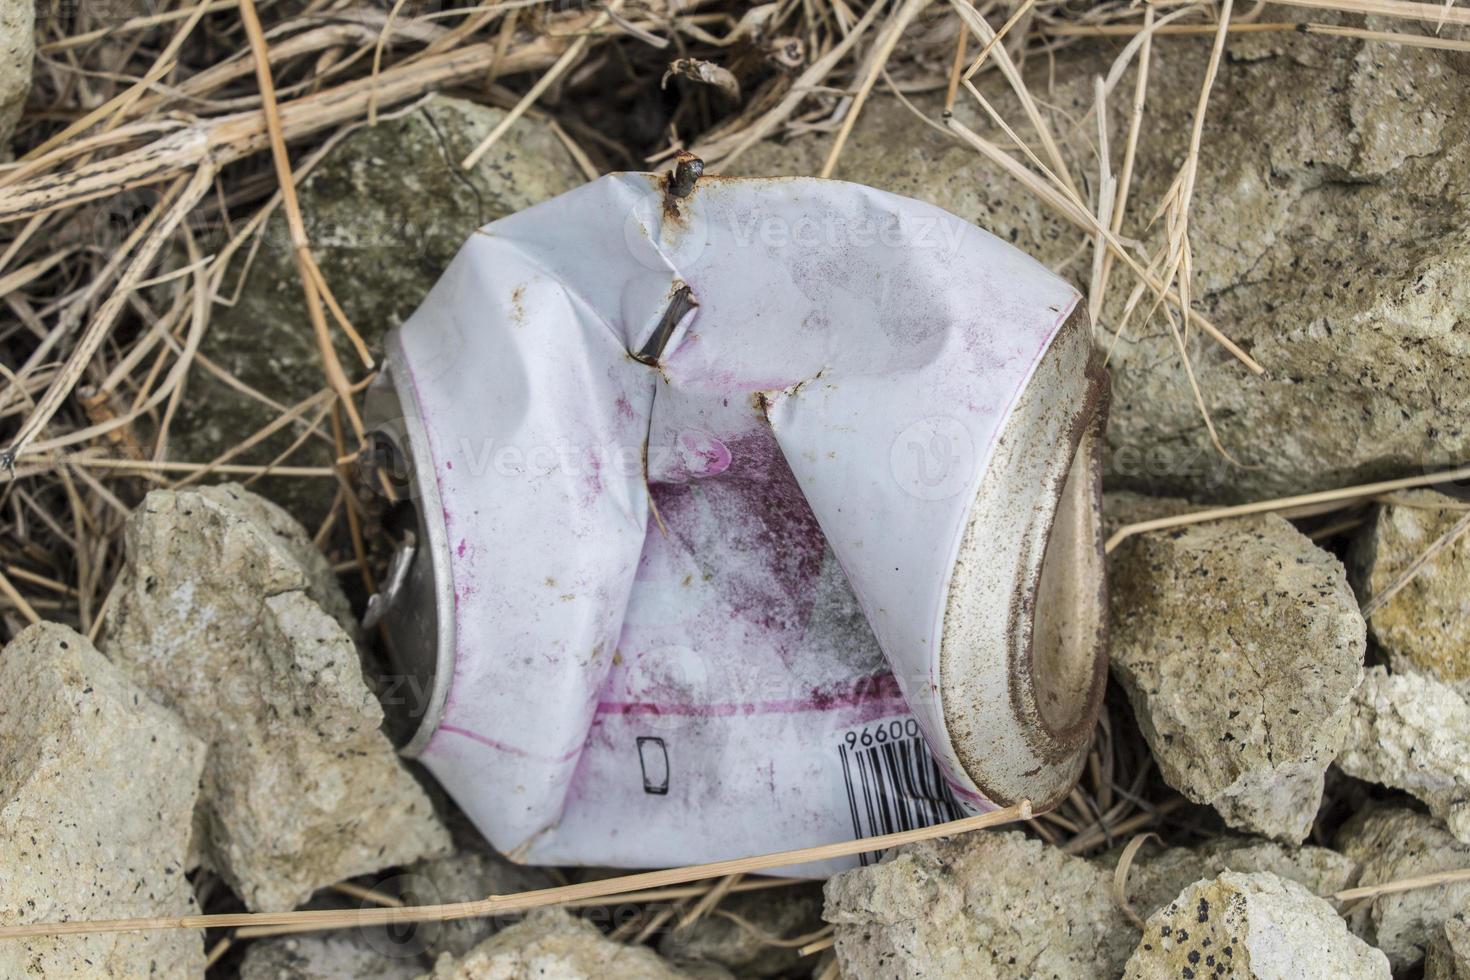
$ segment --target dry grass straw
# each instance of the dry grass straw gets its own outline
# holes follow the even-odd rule
[[[45,935],[67,935],[205,928],[245,928],[273,926],[324,930],[475,918],[593,899],[614,899],[626,894],[723,876],[739,875],[860,854],[938,837],[964,834],[1031,818],[1030,801],[1023,802],[976,816],[909,831],[749,857],[648,872],[461,903],[407,907],[377,907],[354,910],[321,910],[142,917],[114,920],[71,921],[0,926],[0,940]]]
[[[1432,542],[1387,585],[1379,592],[1363,603],[1361,610],[1364,619],[1371,619],[1376,612],[1416,578],[1435,558],[1441,552],[1455,543],[1470,527],[1470,511],[1468,511]]]
[[[1268,23],[1233,23],[1228,28],[1230,34],[1286,33],[1292,32],[1363,40],[1450,51],[1470,51],[1470,41],[1394,32],[1377,31],[1338,25],[1272,22]],[[1153,31],[1129,25],[1060,25],[1049,29],[1048,33],[1054,37],[1128,37],[1154,33],[1175,36],[1212,34],[1217,29],[1210,25],[1183,24],[1178,25],[1170,24]]]
[[[744,876],[739,873],[723,876],[681,916],[677,927],[685,928],[697,922],[715,908],[731,890]]]
[[[1266,513],[1283,513],[1299,516],[1317,515],[1350,506],[1362,501],[1400,490],[1439,485],[1470,479],[1470,466],[1437,473],[1359,485],[1232,506],[1212,508],[1122,525],[1105,541],[1105,551],[1111,552],[1126,539],[1137,534]]]
[[[571,910],[612,905],[677,903],[691,899],[704,901],[719,883],[702,882],[698,884],[626,892],[613,895],[564,901],[556,904],[559,908]],[[320,931],[319,927],[311,924],[246,927],[235,930],[232,934],[235,939],[248,939]],[[807,879],[776,877],[759,877],[745,880],[725,891],[724,895],[744,893],[811,883]],[[338,890],[342,885],[334,886]]]
[[[1354,887],[1332,893],[1329,897],[1336,901],[1344,903],[1376,898],[1382,896],[1470,881],[1470,868],[1442,871],[1424,875],[1414,876],[1387,882]]]
[[[362,428],[358,400],[368,375],[352,376],[336,357],[331,327],[346,335],[364,369],[373,364],[367,345],[351,323],[312,253],[294,186],[329,147],[362,123],[369,108],[391,110],[429,91],[484,76],[492,56],[498,77],[544,70],[573,47],[585,54],[621,36],[595,32],[606,20],[596,11],[545,12],[541,3],[522,3],[471,11],[464,16],[487,36],[436,27],[424,16],[396,26],[364,9],[362,23],[324,20],[320,2],[294,14],[271,4],[264,23],[253,4],[191,2],[179,9],[129,19],[116,26],[42,38],[47,61],[38,68],[38,88],[53,107],[92,102],[59,127],[22,122],[20,162],[0,169],[0,204],[8,234],[0,259],[0,286],[16,322],[0,336],[0,442],[4,471],[0,555],[23,573],[0,582],[0,609],[34,622],[41,612],[88,627],[118,563],[117,538],[123,512],[165,474],[185,474],[184,484],[207,478],[346,478],[333,468],[297,464],[289,457],[303,445],[334,444],[337,458],[352,457]],[[199,349],[215,307],[233,302],[225,274],[244,245],[253,253],[268,216],[278,207],[285,211],[310,327],[321,355],[327,399],[294,406],[277,405],[203,356]],[[278,413],[268,425],[207,463],[176,460],[168,454],[169,431],[191,374],[200,370]],[[381,71],[368,80],[336,73],[356,57],[347,48],[403,35],[433,38],[426,48],[380,54]],[[231,237],[225,247],[158,275],[161,255],[191,247],[193,222],[221,225]],[[116,71],[116,93],[99,98],[93,76],[70,70],[89,60],[120,67],[119,57],[143,62],[135,81]],[[355,496],[346,493],[340,506],[352,553],[370,580]],[[34,578],[80,580],[85,552],[88,580],[65,601],[32,593]],[[285,455],[266,464],[250,458],[253,449],[283,430],[297,440]],[[629,28],[646,33],[683,7],[640,7]],[[123,212],[120,237],[112,237],[116,204],[133,209],[147,201],[140,221]],[[293,171],[287,145],[318,139]],[[152,52],[135,44],[151,31],[163,31],[167,43]],[[517,21],[505,13],[532,12],[520,37],[501,28]],[[262,182],[257,157],[268,150],[275,181]],[[276,99],[277,72],[288,73],[290,98]],[[200,63],[205,50],[225,52],[223,61]],[[43,19],[49,31],[63,31],[62,18]],[[334,17],[353,13],[339,4]]]
[[[1338,904],[1340,914],[1348,916],[1362,905],[1382,896],[1451,885],[1470,880],[1470,867],[1430,873],[1323,893],[1321,897]],[[1144,921],[1131,906],[1126,896],[1128,876],[1140,850],[1151,839],[1160,840],[1155,833],[1143,833],[1133,837],[1123,849],[1115,869],[1110,888],[1114,903],[1137,928],[1143,929]]]

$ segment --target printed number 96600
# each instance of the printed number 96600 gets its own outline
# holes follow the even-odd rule
[[[845,733],[844,739],[848,748],[869,747],[876,744],[882,744],[903,738],[913,738],[919,736],[919,729],[915,718],[896,719],[873,726],[864,726],[860,729],[851,730]]]

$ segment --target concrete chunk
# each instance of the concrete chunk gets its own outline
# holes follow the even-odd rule
[[[1444,548],[1376,611],[1369,623],[1370,633],[1387,654],[1394,673],[1419,673],[1453,687],[1463,696],[1470,697],[1470,533],[1466,533]],[[1428,490],[1395,494],[1394,503],[1382,505],[1368,530],[1359,537],[1353,553],[1363,599],[1383,593],[1422,553],[1464,517],[1466,502]]]
[[[205,744],[189,733],[175,715],[151,701],[81,635],[62,625],[43,623],[24,630],[0,654],[0,924],[192,914],[199,912],[184,867],[189,829],[205,755]],[[7,978],[152,978],[180,980],[202,976],[204,965],[202,932],[195,930],[80,935],[0,941],[0,976]]]
[[[1439,932],[1432,936],[1425,961],[1424,980],[1470,980],[1470,916],[1465,909],[1461,909],[1445,921]]]
[[[1363,683],[1354,697],[1349,732],[1337,766],[1357,778],[1406,791],[1423,801],[1457,838],[1470,844],[1470,703],[1449,687],[1426,676],[1389,674],[1380,666],[1368,669]]]
[[[1266,515],[1148,533],[1124,541],[1109,562],[1113,671],[1129,696],[1143,732],[1167,782],[1193,800],[1213,806],[1232,827],[1296,844],[1306,838],[1322,797],[1324,772],[1341,747],[1347,731],[1349,701],[1361,678],[1366,641],[1364,624],[1340,563],[1279,517]]]
[[[1456,839],[1440,822],[1423,813],[1403,806],[1381,806],[1359,813],[1340,830],[1335,842],[1338,849],[1361,866],[1357,886],[1383,884],[1443,871],[1470,868],[1470,846]],[[1381,895],[1350,919],[1353,931],[1386,953],[1396,971],[1408,969],[1420,961],[1435,934],[1456,911],[1470,903],[1470,881]]]
[[[291,909],[317,889],[339,880],[448,851],[449,841],[426,796],[381,732],[382,709],[363,682],[357,650],[344,625],[348,609],[322,557],[286,513],[236,485],[151,493],[126,526],[128,561],[109,610],[103,646],[110,658],[160,701],[177,710],[191,730],[211,745],[202,798],[203,856],[253,910]]]
[[[687,976],[666,963],[648,947],[623,944],[606,939],[596,927],[559,909],[533,910],[522,922],[504,929],[461,958],[442,953],[431,972],[419,980],[603,980],[614,977],[624,980],[679,980]]]
[[[240,967],[239,980],[412,980],[422,972],[417,956],[394,956],[368,945],[353,933],[281,937],[256,941],[250,946]]]
[[[843,976],[855,980],[932,980],[937,977],[1015,978],[1066,977],[1075,980],[1115,980],[1137,934],[1113,903],[1109,889],[1111,874],[1086,859],[1073,857],[1017,832],[981,833],[945,840],[926,841],[891,851],[879,864],[835,875],[826,885],[826,919],[836,927],[835,947]]]
[[[1387,956],[1351,935],[1333,907],[1301,886],[1266,872],[1252,873],[1225,872],[1216,878],[1189,885],[1174,901],[1147,919],[1143,937],[1124,970],[1125,980],[1172,980],[1213,977],[1310,980],[1388,980],[1391,974]]]
[[[1269,872],[1284,880],[1294,881],[1317,895],[1326,895],[1349,887],[1358,869],[1352,860],[1328,848],[1309,846],[1294,848],[1257,838],[1223,837],[1190,847],[1169,847],[1145,846],[1137,854],[1126,879],[1126,894],[1135,911],[1145,919],[1174,900],[1183,889],[1196,881],[1215,877],[1227,871],[1247,873]],[[1115,852],[1099,860],[1107,867],[1115,867]]]

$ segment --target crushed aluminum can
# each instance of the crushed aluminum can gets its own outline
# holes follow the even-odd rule
[[[732,179],[704,175],[686,159],[673,174],[611,174],[475,232],[415,314],[388,338],[385,370],[368,396],[369,423],[402,501],[393,512],[405,545],[372,614],[382,617],[395,680],[385,701],[412,723],[403,751],[425,764],[496,847],[521,862],[646,867],[725,859],[913,828],[1029,798],[1039,811],[1067,795],[1083,765],[1106,677],[1098,467],[1108,388],[1078,291],[1011,246],[941,209],[856,184],[813,179]],[[854,858],[804,867],[813,875],[851,866]]]

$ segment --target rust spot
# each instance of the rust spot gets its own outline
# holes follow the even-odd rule
[[[808,385],[821,379],[825,372],[825,367],[823,367],[812,376],[799,381],[785,389],[786,394],[793,395],[797,394]]]
[[[756,391],[751,394],[750,399],[752,406],[762,418],[769,424],[770,394],[764,391]]]
[[[511,295],[511,315],[517,326],[524,326],[526,314],[523,301],[527,284],[516,286]]]
[[[752,392],[749,397],[749,402],[752,407],[769,426],[770,423],[769,413],[775,397],[779,395],[788,396],[796,395],[806,386],[820,379],[825,371],[825,366],[811,377],[803,379],[783,389],[759,391]]]

